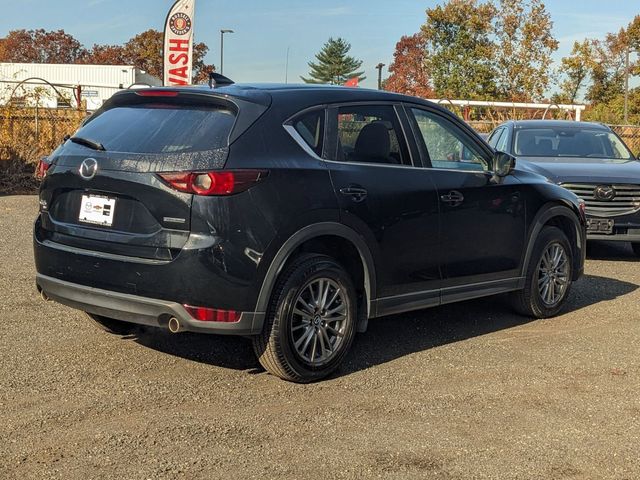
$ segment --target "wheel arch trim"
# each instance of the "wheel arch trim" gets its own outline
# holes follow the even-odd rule
[[[288,238],[279,249],[268,268],[261,286],[256,306],[256,312],[267,312],[270,298],[277,279],[283,268],[295,250],[306,241],[311,240],[317,237],[330,235],[340,237],[352,243],[359,253],[364,275],[364,287],[366,295],[367,309],[367,318],[376,314],[372,310],[376,293],[376,280],[375,265],[370,251],[364,239],[354,230],[342,224],[334,222],[320,222],[303,227]]]
[[[575,256],[574,260],[574,275],[581,273],[575,267],[580,266],[583,262],[579,259],[584,258],[586,243],[586,238],[578,216],[569,206],[558,204],[550,204],[540,209],[531,223],[532,227],[527,239],[527,244],[521,267],[522,276],[526,276],[527,272],[527,267],[531,258],[536,240],[540,232],[549,220],[556,217],[564,217],[570,220],[574,227],[579,250]]]

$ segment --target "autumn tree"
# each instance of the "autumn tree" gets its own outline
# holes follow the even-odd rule
[[[629,24],[626,30],[627,35],[627,39],[630,51],[635,53],[640,56],[640,15],[636,15],[632,21]],[[635,75],[640,75],[640,62],[636,62],[633,67],[632,72]]]
[[[89,51],[85,59],[87,64],[108,65],[124,65],[128,63],[124,47],[120,45],[103,45],[95,44]]]
[[[28,30],[11,30],[7,36],[1,39],[0,52],[0,61],[4,62],[27,63],[79,63],[83,61],[87,52],[80,42],[71,35],[64,32],[64,30],[46,31],[44,29]]]
[[[330,38],[324,45],[316,57],[317,62],[308,62],[310,69],[309,78],[300,77],[306,83],[326,83],[342,85],[348,80],[357,77],[359,81],[364,80],[363,71],[358,71],[364,62],[348,55],[351,48],[350,43],[341,38]]]
[[[452,0],[443,5],[439,5],[426,11],[427,20],[420,30],[426,42],[425,59],[425,66],[431,77],[435,95],[447,98],[494,98],[496,90],[495,77],[495,70],[493,62],[494,48],[491,38],[493,21],[496,12],[493,3],[479,3],[475,0]]]
[[[497,88],[500,96],[508,101],[528,101],[542,98],[550,83],[552,54],[558,47],[558,42],[553,36],[552,31],[553,23],[541,0],[499,0],[495,24],[495,43],[494,56]]]
[[[625,30],[621,30],[616,34],[609,33],[604,40],[594,42],[594,53],[595,61],[593,65],[591,76],[591,85],[588,89],[585,98],[591,102],[600,102],[605,103],[611,100],[617,95],[623,93],[624,89],[625,61],[627,49],[627,38]]]
[[[419,97],[428,98],[433,96],[433,90],[430,85],[430,80],[426,65],[426,42],[424,37],[420,32],[410,36],[403,36],[396,46],[393,63],[389,67],[390,76],[386,80],[384,86],[385,90]]]
[[[215,65],[211,64],[208,65],[204,64],[199,67],[194,71],[193,76],[193,84],[203,84],[209,82],[209,74],[216,71]]]
[[[640,53],[640,16],[636,16],[627,27],[615,33],[610,33],[603,39],[586,39],[581,42],[576,42],[570,55],[562,59],[560,70],[561,77],[560,92],[554,96],[554,101],[571,102],[580,101],[582,95],[591,104],[586,114],[587,119],[611,123],[621,123],[624,118],[624,88],[627,51]],[[629,121],[634,122],[640,121],[640,89],[636,88],[629,91]],[[640,62],[632,56],[628,70],[631,76],[640,74]]]
[[[163,71],[163,33],[153,29],[138,34],[123,45],[103,45],[95,44],[89,51],[71,35],[61,30],[48,32],[40,28],[40,30],[13,30],[5,37],[0,39],[0,61],[5,62],[30,63],[72,63],[114,65],[133,65],[161,79]],[[194,80],[203,82],[208,78],[208,72],[216,68],[212,65],[206,65],[204,59],[209,50],[206,44],[201,42],[193,44],[193,62]]]
[[[136,35],[124,44],[124,57],[127,62],[145,71],[149,74],[162,79],[163,71],[163,33],[154,29],[151,29]]]
[[[560,91],[553,97],[553,101],[557,103],[565,103],[572,104],[578,101],[579,97],[579,93],[585,86],[590,78],[596,62],[594,59],[594,41],[586,39],[580,42],[575,41],[570,55],[561,59],[560,71],[563,77],[560,83]]]
[[[604,40],[592,39],[586,39],[581,42],[575,42],[571,54],[561,60],[560,72],[562,79],[560,85],[561,90],[558,99],[569,102],[579,101],[579,91],[585,90],[585,99],[593,104],[606,103],[623,93],[624,87],[625,60],[628,44],[628,37],[625,31],[621,30],[616,34],[608,34]]]

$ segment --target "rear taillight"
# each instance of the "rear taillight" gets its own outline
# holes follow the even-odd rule
[[[222,310],[204,307],[197,307],[188,305],[184,305],[184,307],[192,318],[199,321],[210,322],[234,323],[239,321],[241,316],[241,312],[230,310]]]
[[[51,165],[50,160],[49,162],[48,157],[42,157],[39,161],[36,169],[36,173],[35,174],[38,179],[44,179]]]
[[[211,196],[230,195],[245,191],[262,180],[268,175],[268,171],[264,170],[225,170],[223,171],[197,172],[181,172],[161,173],[157,175],[173,188],[180,191],[200,195]]]

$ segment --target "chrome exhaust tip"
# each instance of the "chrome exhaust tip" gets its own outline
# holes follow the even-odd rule
[[[175,317],[171,317],[169,320],[168,324],[168,328],[171,333],[178,333],[182,331],[183,331],[183,329],[181,325],[179,320]]]

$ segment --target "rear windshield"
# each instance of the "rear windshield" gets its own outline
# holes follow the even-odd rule
[[[621,140],[614,134],[608,131],[577,128],[540,128],[520,129],[516,131],[514,150],[516,155],[544,157],[582,157],[620,159],[631,159],[632,155]]]
[[[228,146],[228,138],[234,123],[235,115],[231,110],[218,107],[182,106],[167,104],[143,104],[145,105],[119,106],[98,113],[76,132],[76,136],[101,143],[107,151],[114,152],[140,153],[153,154],[190,152],[212,150]]]

